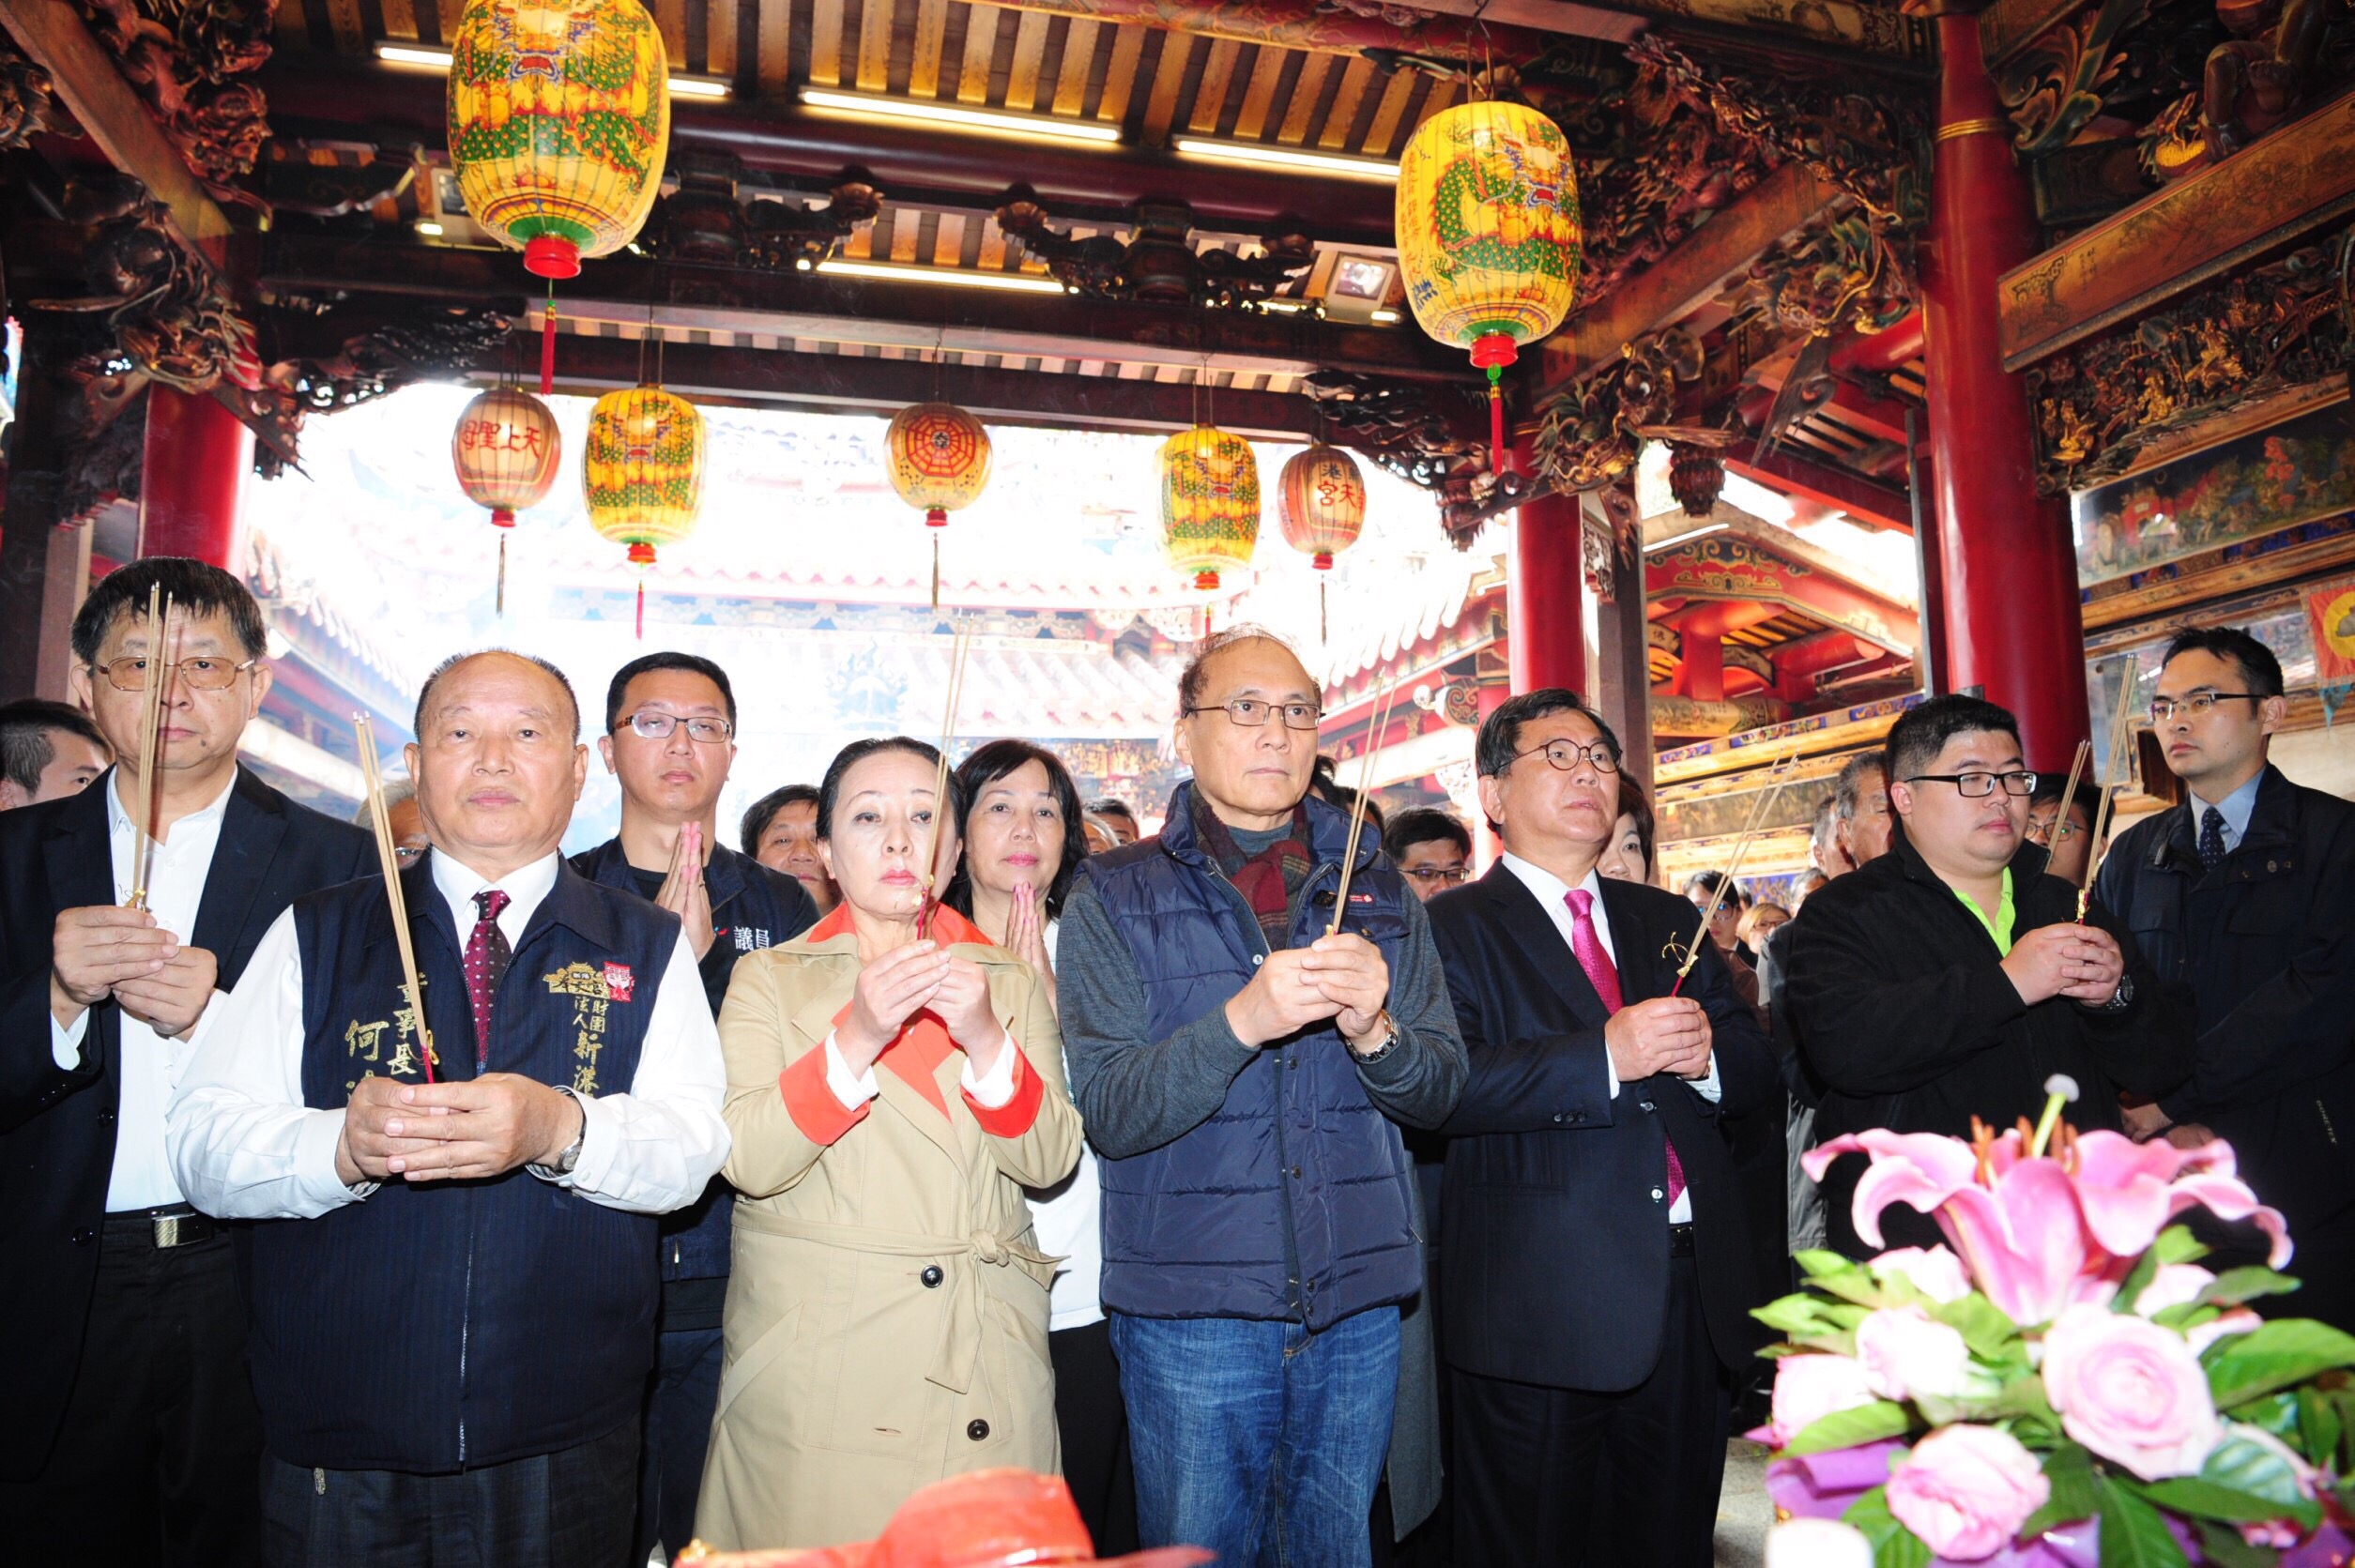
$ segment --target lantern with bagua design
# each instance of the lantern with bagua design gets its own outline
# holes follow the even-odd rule
[[[699,510],[705,450],[705,422],[697,410],[684,400],[658,387],[643,386],[601,396],[591,411],[584,450],[583,492],[591,525],[606,540],[628,546],[628,560],[638,569],[636,634],[643,637],[644,573],[655,564],[657,547],[684,540],[693,530]]]
[[[1165,550],[1173,568],[1192,575],[1197,589],[1218,589],[1222,571],[1249,566],[1262,520],[1256,457],[1244,438],[1214,427],[1199,426],[1170,437],[1159,452],[1161,505]]]
[[[1399,261],[1409,304],[1423,330],[1439,342],[1468,349],[1474,366],[1486,370],[1490,384],[1493,472],[1505,472],[1502,369],[1516,360],[1520,345],[1541,340],[1558,327],[1574,302],[1583,251],[1575,173],[1564,136],[1551,119],[1524,105],[1483,100],[1445,110],[1419,126],[1401,155],[1394,208]]]
[[[908,505],[925,509],[926,527],[944,530],[950,513],[977,500],[988,482],[993,450],[986,430],[974,416],[950,403],[929,403],[906,407],[893,418],[885,435],[885,467],[894,489]],[[934,535],[931,602],[937,608],[940,601],[940,534]]]
[[[510,248],[522,250],[528,271],[551,280],[577,276],[582,259],[606,255],[635,238],[651,209],[662,181],[670,121],[667,54],[657,26],[638,0],[469,0],[451,41],[447,144],[466,207],[474,221]]]
[[[551,489],[560,461],[561,438],[552,412],[538,398],[510,386],[482,392],[463,410],[451,438],[452,462],[461,489],[474,504],[491,509],[493,525],[500,530],[497,609],[503,615],[507,532],[515,526],[515,513],[539,504]]]

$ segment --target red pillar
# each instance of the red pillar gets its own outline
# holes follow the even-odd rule
[[[243,575],[238,552],[239,494],[252,457],[252,433],[210,394],[188,395],[158,383],[149,387],[143,462],[140,526],[140,554],[193,557]]]
[[[1692,609],[1683,617],[1678,628],[1681,639],[1681,691],[1684,695],[1698,700],[1720,701],[1724,699],[1723,642],[1726,621],[1723,605],[1710,604]]]
[[[1549,494],[1518,507],[1511,530],[1507,584],[1507,636],[1511,691],[1516,694],[1542,687],[1565,687],[1586,693],[1583,602],[1581,514],[1578,497]]]
[[[2011,131],[1983,62],[1976,9],[1950,0],[1936,17],[1942,69],[1929,228],[1922,266],[1930,434],[1934,458],[1937,565],[1948,665],[1940,684],[1950,691],[1975,685],[2018,716],[2029,766],[2059,769],[2089,731],[2080,605],[2065,502],[2036,495],[2031,415],[2023,384],[2002,369],[1997,344],[1997,279],[2042,248],[2027,181],[2011,156]]]

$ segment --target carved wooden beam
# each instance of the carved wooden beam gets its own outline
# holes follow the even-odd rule
[[[50,72],[54,92],[114,166],[140,180],[165,207],[182,238],[217,260],[219,244],[232,233],[228,219],[202,186],[69,0],[0,0],[0,22],[28,57]]]
[[[1724,461],[1728,470],[1780,492],[1838,509],[1864,525],[1903,532],[1911,532],[1909,499],[1904,492],[1867,480],[1849,470],[1810,461],[1793,453],[1786,448],[1766,454],[1757,453],[1753,443],[1728,450]]]
[[[1589,374],[1618,358],[1624,345],[1662,326],[1670,325],[1720,293],[1769,246],[1804,224],[1839,194],[1805,168],[1787,164],[1718,214],[1668,254],[1609,295],[1592,311],[1580,313],[1541,346],[1541,379],[1544,391]]]

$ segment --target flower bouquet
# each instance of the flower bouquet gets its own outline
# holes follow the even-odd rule
[[[1949,1246],[1888,1250],[1864,1264],[1824,1251],[1797,1255],[1808,1286],[1755,1314],[1782,1335],[1768,1425],[1751,1435],[1777,1451],[1766,1474],[1779,1522],[1768,1536],[1768,1568],[1929,1568],[1930,1564],[1985,1563],[2006,1568],[2318,1568],[2355,1560],[2355,1338],[2313,1320],[2259,1317],[2246,1302],[2296,1288],[2279,1270],[2292,1251],[2278,1213],[2258,1204],[2222,1141],[2189,1149],[2095,1131],[2080,1136],[2059,1118],[2075,1086],[2057,1077],[2041,1122],[1996,1134],[1975,1122],[1973,1140],[1878,1131],[1834,1139],[1806,1156],[1815,1179],[1843,1152],[1872,1156],[1853,1203],[1858,1234],[1880,1247],[1880,1213],[1898,1201],[1934,1217]],[[2205,1250],[2172,1217],[2194,1207],[2257,1225],[2271,1239],[2269,1265],[2212,1272],[2197,1264]]]

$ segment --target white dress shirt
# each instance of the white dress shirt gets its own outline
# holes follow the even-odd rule
[[[334,1167],[345,1110],[309,1108],[303,1098],[304,988],[299,944],[289,910],[267,933],[235,992],[208,1011],[170,1112],[167,1138],[173,1167],[193,1206],[222,1218],[312,1218],[370,1195],[376,1184],[346,1187]],[[726,1073],[694,956],[682,932],[661,981],[629,1092],[581,1097],[585,1134],[574,1171],[543,1179],[609,1208],[661,1214],[698,1198],[728,1153],[730,1135],[720,1115]],[[559,859],[553,853],[497,883],[511,898],[497,924],[518,946],[532,915],[555,884]],[[435,886],[448,903],[462,940],[479,920],[472,894],[494,885],[438,850],[428,856]]]
[[[1575,915],[1567,897],[1573,889],[1552,874],[1508,852],[1501,857],[1504,864],[1526,886],[1549,915],[1575,962]],[[1602,895],[1600,875],[1592,869],[1576,888],[1591,895],[1589,915],[1601,946],[1616,969],[1618,963]],[[1713,1050],[1707,1073],[1701,1079],[1685,1081],[1705,1098],[1716,1103],[1723,1090]],[[1690,1186],[1678,1194],[1669,1211],[1669,1224],[1690,1224],[1692,1216]],[[1606,1049],[1605,1061],[1611,1095],[1615,1101],[1621,1088],[1615,1066]]]
[[[2246,833],[2263,775],[2262,770],[2217,802],[2204,801],[2196,793],[2186,789],[2187,800],[2194,841],[2199,837],[2206,810],[2212,808],[2218,811],[2222,819],[2220,835],[2227,853],[2237,849]]]
[[[115,1151],[105,1208],[111,1213],[175,1206],[185,1201],[163,1145],[166,1110],[195,1043],[162,1035],[124,1011],[119,1016],[120,1082]],[[190,943],[236,777],[235,772],[211,803],[171,825],[168,839],[155,844],[147,891],[147,907],[161,928]],[[132,816],[119,796],[125,776],[116,769],[105,792],[115,903],[128,902],[135,880]],[[53,1058],[60,1068],[70,1072],[79,1066],[91,1014],[85,1009],[69,1029],[52,1021]]]

